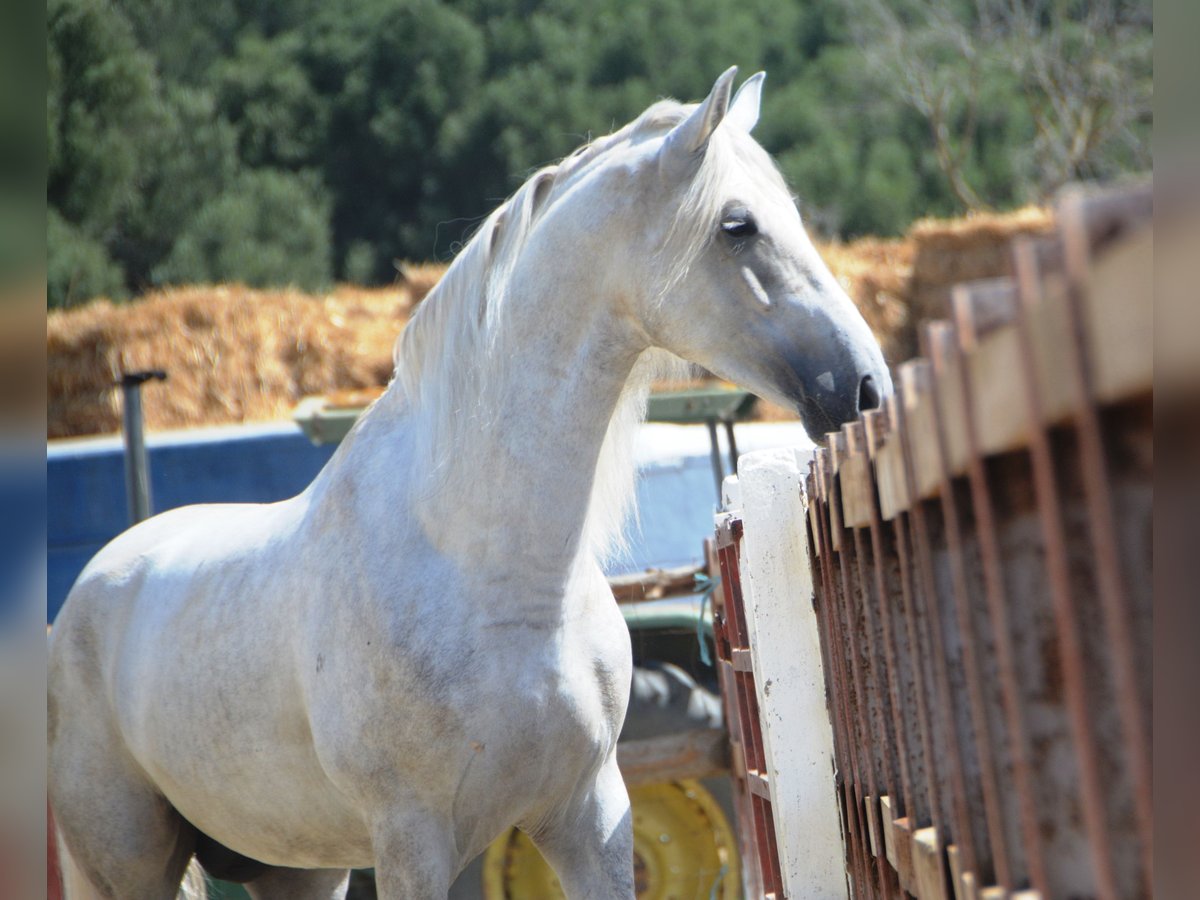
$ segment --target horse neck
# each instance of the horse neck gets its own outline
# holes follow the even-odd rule
[[[460,362],[474,371],[460,372],[475,393],[449,423],[446,409],[418,410],[411,425],[442,440],[416,456],[432,463],[425,471],[413,472],[417,488],[409,497],[428,539],[440,552],[485,572],[518,571],[529,590],[540,577],[550,590],[574,571],[577,563],[603,555],[621,530],[632,493],[632,444],[650,379],[638,376],[649,367],[636,364],[645,345],[641,332],[616,310],[616,298],[594,279],[598,267],[566,266],[560,253],[531,253],[510,272],[500,314],[484,348]]]

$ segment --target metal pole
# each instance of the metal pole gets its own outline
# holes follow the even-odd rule
[[[140,387],[148,380],[165,380],[167,374],[160,370],[123,373],[120,383],[123,395],[123,432],[125,451],[125,473],[130,524],[135,524],[151,516],[152,503],[149,479],[149,471],[144,436],[144,421]]]
[[[738,475],[738,450],[734,433],[734,419],[724,419],[724,424],[727,440],[731,471],[733,475]]]
[[[722,501],[722,483],[724,479],[724,473],[718,440],[718,436],[715,418],[707,418],[706,423],[711,443],[711,459],[716,489],[718,507]]]

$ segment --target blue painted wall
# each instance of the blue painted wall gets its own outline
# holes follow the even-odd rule
[[[331,446],[316,447],[290,422],[271,425],[199,430],[147,437],[154,512],[198,502],[276,501],[296,494],[305,488],[336,449]],[[52,622],[80,570],[99,549],[129,525],[125,489],[123,447],[119,437],[50,443],[47,452],[47,616]]]

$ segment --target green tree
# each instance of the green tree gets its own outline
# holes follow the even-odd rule
[[[156,283],[194,283],[238,281],[257,287],[292,285],[311,291],[325,288],[331,279],[329,205],[314,178],[272,170],[255,170],[242,173],[226,191],[207,202],[189,222],[166,259],[151,275]]]
[[[47,214],[47,243],[49,250],[47,261],[47,301],[50,308],[62,308],[75,305],[99,296],[106,296],[113,299],[123,299],[126,295],[123,271],[110,257],[102,244],[82,233],[51,207]]]
[[[1103,177],[1148,165],[1151,25],[1148,0],[806,0],[643,0],[355,0],[335,7],[317,0],[49,0],[48,127],[51,263],[57,272],[92,272],[59,298],[120,280],[128,291],[182,279],[217,278],[320,284],[335,276],[379,282],[395,278],[395,259],[448,258],[487,213],[537,167],[567,155],[579,143],[617,127],[662,96],[696,101],[726,65],[770,72],[759,136],[798,194],[808,226],[828,235],[896,234],[921,214],[947,215],[976,206],[1004,207],[1044,196],[1065,178]]]
[[[146,135],[157,130],[163,113],[158,102],[158,82],[152,57],[136,45],[131,28],[120,12],[100,0],[50,0],[48,11],[48,202],[89,239],[104,243],[139,202],[139,183],[147,157]]]

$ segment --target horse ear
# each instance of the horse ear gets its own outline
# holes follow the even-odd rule
[[[762,87],[766,77],[765,71],[759,71],[744,82],[732,99],[726,119],[728,124],[736,127],[748,133],[752,131],[759,119]]]
[[[690,162],[702,155],[712,134],[724,118],[729,108],[732,84],[738,68],[734,65],[719,76],[707,98],[682,122],[675,126],[665,139],[661,152],[663,160]]]

